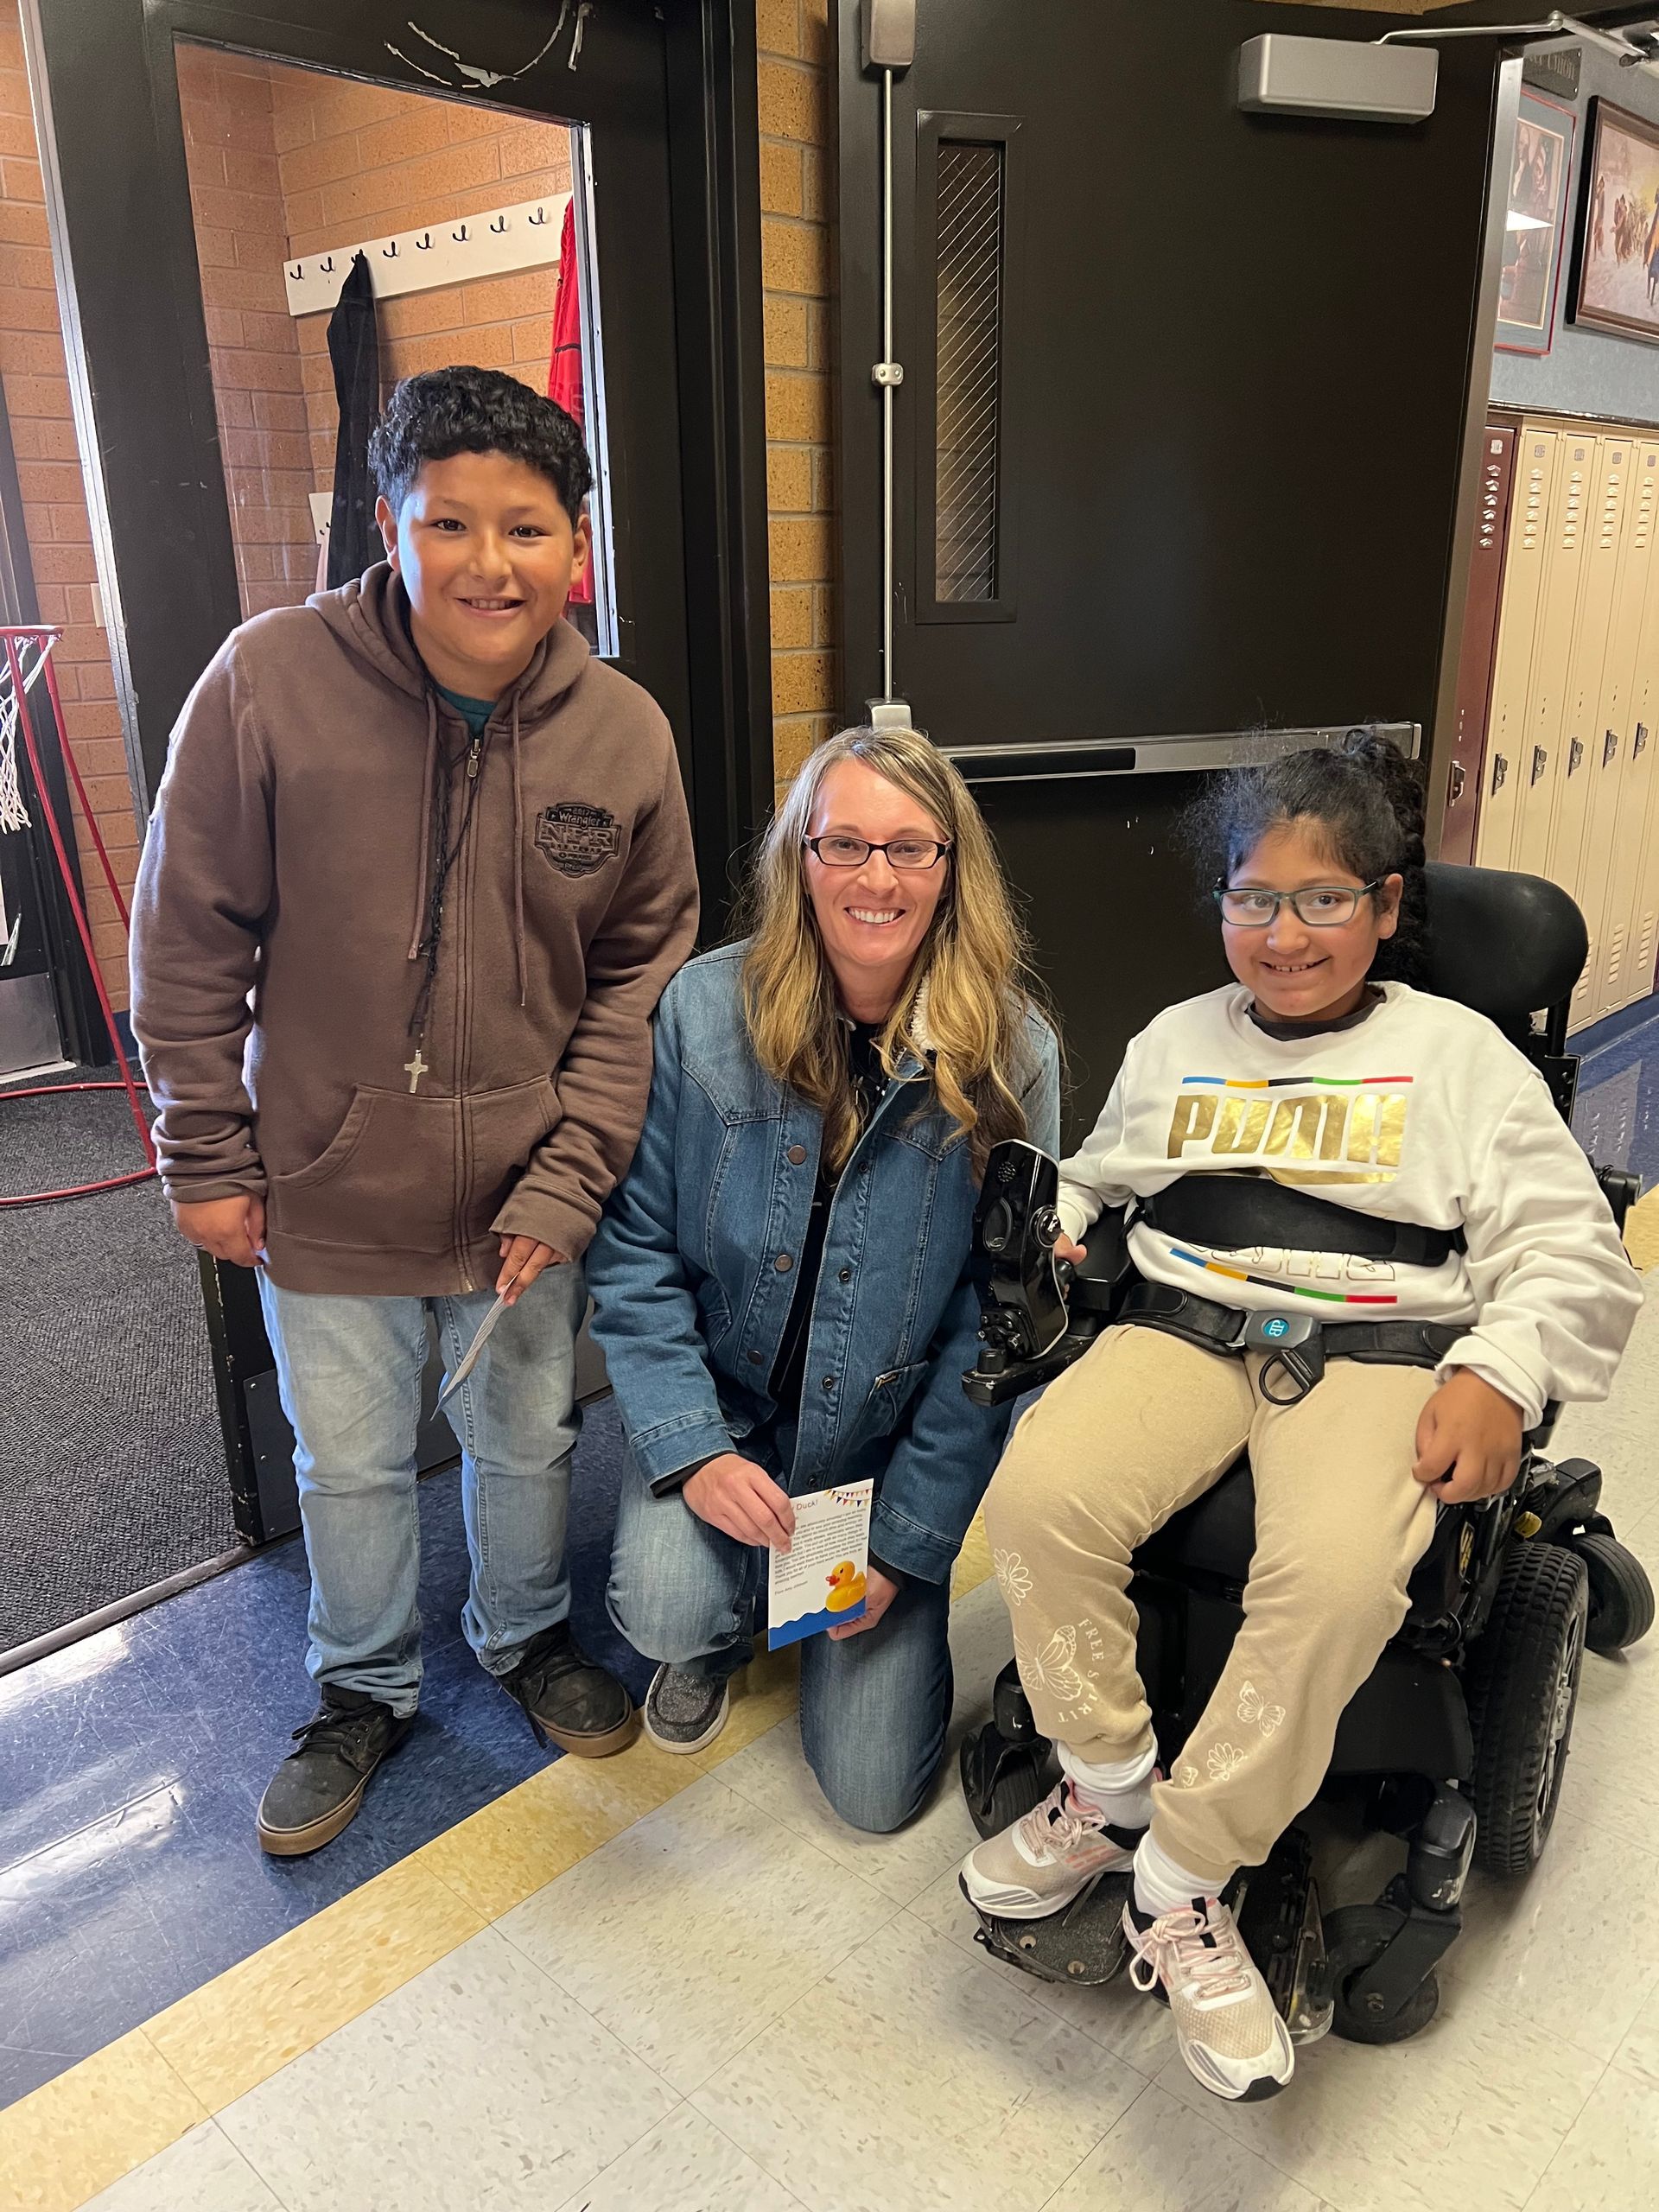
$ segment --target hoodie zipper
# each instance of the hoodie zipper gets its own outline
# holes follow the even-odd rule
[[[476,872],[477,840],[470,840],[463,859],[465,875],[458,902],[454,972],[454,1005],[457,1183],[453,1236],[466,1291],[480,1287],[473,1280],[467,1254],[466,1211],[473,1163],[467,1103],[469,1086],[472,997],[467,988]],[[483,732],[471,738],[464,776],[468,785],[475,785],[480,775],[484,746]]]

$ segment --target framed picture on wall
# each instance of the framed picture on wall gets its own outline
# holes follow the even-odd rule
[[[1599,98],[1592,102],[1589,153],[1581,191],[1573,313],[1575,323],[1659,345],[1659,125]]]
[[[1540,355],[1549,353],[1553,340],[1576,133],[1574,112],[1528,89],[1522,89],[1511,158],[1496,346],[1499,350]]]

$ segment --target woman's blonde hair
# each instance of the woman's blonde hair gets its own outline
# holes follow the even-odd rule
[[[824,1117],[824,1159],[833,1171],[843,1166],[859,1135],[844,1025],[806,883],[804,842],[825,777],[842,761],[858,760],[918,801],[949,842],[945,883],[932,921],[877,1042],[889,1075],[906,1048],[930,1067],[937,1101],[970,1135],[975,1170],[981,1171],[992,1144],[1027,1132],[1017,1090],[1034,1070],[1025,1021],[1035,1001],[1027,967],[1027,947],[989,834],[969,790],[955,767],[920,734],[860,727],[842,731],[814,748],[760,842],[742,903],[742,930],[751,939],[742,973],[749,1037],[762,1068],[816,1106]]]

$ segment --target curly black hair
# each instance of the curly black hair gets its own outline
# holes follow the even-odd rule
[[[505,372],[469,365],[454,365],[417,374],[397,383],[369,441],[368,455],[380,492],[396,515],[412,488],[423,464],[466,453],[500,452],[534,468],[549,480],[574,524],[593,483],[591,465],[577,424],[564,410]]]
[[[1427,960],[1424,774],[1421,766],[1385,740],[1356,728],[1335,749],[1314,748],[1229,772],[1209,785],[1191,810],[1187,832],[1213,874],[1229,874],[1270,830],[1299,823],[1312,823],[1329,860],[1369,883],[1398,872],[1404,880],[1396,935],[1380,944],[1370,972],[1376,979],[1419,982]]]

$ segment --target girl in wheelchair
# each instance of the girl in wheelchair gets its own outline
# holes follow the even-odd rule
[[[1342,1712],[1407,1614],[1407,1581],[1432,1536],[1437,1501],[1481,1497],[1508,1487],[1547,1401],[1605,1396],[1641,1296],[1594,1175],[1531,1065],[1484,1016],[1402,982],[1422,902],[1423,819],[1418,770],[1381,741],[1359,737],[1228,777],[1206,813],[1222,874],[1216,892],[1233,985],[1169,1008],[1134,1039],[1091,1138],[1060,1170],[1061,1257],[1075,1259],[1103,1208],[1127,1209],[1143,1316],[1111,1329],[1024,1414],[986,1497],[986,1524],[1036,1727],[1055,1741],[1064,1777],[1046,1801],[969,1856],[962,1883],[974,1905],[1001,1919],[1047,1916],[1104,1873],[1132,1876],[1123,1920],[1136,1986],[1166,1998],[1184,2061],[1205,2087],[1229,2100],[1270,2096],[1291,2078],[1291,2041],[1222,1897],[1239,1867],[1259,1864],[1322,1783]],[[1230,1662],[1171,1773],[1160,1774],[1127,1592],[1135,1548],[1218,1480],[1248,1444],[1256,1492],[1256,1547]],[[1224,1309],[1385,1326],[1366,1357],[1332,1356],[1313,1388],[1287,1389],[1284,1358],[1206,1347],[1240,1334]],[[1314,1251],[1241,1231],[1240,1202],[1327,1202],[1338,1229]]]

